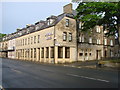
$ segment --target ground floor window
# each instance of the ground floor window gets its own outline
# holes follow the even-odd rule
[[[51,58],[54,58],[54,47],[51,47]]]
[[[42,48],[41,51],[41,58],[44,58],[44,48]]]
[[[24,53],[25,55],[25,50],[23,48],[23,59],[25,56]]]
[[[38,60],[40,60],[40,48],[38,48]]]
[[[36,48],[34,48],[34,58],[36,58]]]
[[[83,53],[79,53],[79,56],[83,56]]]
[[[91,54],[93,53],[89,53],[89,56],[93,55]]]
[[[29,48],[28,50],[28,59],[29,57]]]
[[[63,58],[63,47],[58,47],[58,58]]]
[[[85,53],[85,56],[87,56],[87,53]]]
[[[104,56],[107,57],[107,51],[105,49],[104,54]]]
[[[33,55],[33,53],[32,48],[31,50],[31,59]]]
[[[49,47],[46,47],[46,58],[49,58]]]
[[[65,47],[65,58],[70,58],[70,47]]]
[[[110,50],[110,56],[113,57],[113,52],[114,51]]]

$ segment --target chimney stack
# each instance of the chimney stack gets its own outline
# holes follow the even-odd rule
[[[63,12],[66,13],[72,13],[73,9],[72,11],[72,4],[71,3],[66,5],[63,7]]]

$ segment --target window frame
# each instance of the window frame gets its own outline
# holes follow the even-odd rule
[[[92,37],[89,37],[89,43],[92,43]]]
[[[46,47],[46,58],[49,58],[49,47]]]
[[[36,44],[36,36],[34,36],[34,44]]]
[[[107,45],[107,38],[105,38],[104,41],[104,45]]]
[[[67,41],[67,32],[63,32],[63,41]]]
[[[38,35],[38,43],[40,43],[40,35]]]
[[[41,58],[44,58],[44,47],[42,47],[41,50]]]
[[[49,57],[54,58],[54,47],[51,47],[51,51],[49,52],[51,52],[51,56]]]
[[[58,47],[58,58],[63,58],[63,47]]]
[[[111,38],[110,42],[110,46],[113,46],[113,40]]]
[[[69,42],[73,41],[72,40],[72,33],[69,33]]]
[[[66,27],[69,27],[69,19],[66,19],[66,24],[65,22]]]
[[[65,47],[65,58],[70,58],[70,47]]]

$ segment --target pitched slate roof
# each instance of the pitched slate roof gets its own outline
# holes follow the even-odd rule
[[[41,20],[33,25],[34,24],[29,24],[29,27],[28,24],[25,28],[19,29],[15,32],[10,34],[9,33],[8,39],[8,40],[16,38],[27,34],[32,33],[37,31],[44,30],[46,28],[48,28],[56,25],[59,21],[65,17],[65,16],[70,18],[74,18],[75,14],[75,10],[73,13],[74,14],[64,13],[63,13],[57,16],[53,16],[53,15],[49,17],[48,17],[46,21]],[[36,25],[40,23],[44,23],[44,25],[43,25],[37,30],[35,30]],[[49,25],[48,24],[47,20],[49,19],[54,19],[53,23]],[[19,32],[22,32],[22,35],[18,35]],[[31,30],[28,32],[30,33],[27,33],[27,29]],[[32,27],[34,27],[34,29],[29,29]],[[10,36],[12,35],[12,37],[9,37]],[[14,34],[16,35],[13,35]]]

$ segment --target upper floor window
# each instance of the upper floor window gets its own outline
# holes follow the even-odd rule
[[[23,47],[24,45],[24,38],[23,40]]]
[[[69,41],[72,41],[72,33],[69,33]]]
[[[70,26],[69,25],[69,19],[66,19],[66,27]]]
[[[34,43],[36,43],[36,36],[34,36]]]
[[[79,42],[84,42],[84,35],[80,35],[79,38]]]
[[[107,39],[105,37],[104,41],[104,45],[107,45]]]
[[[28,46],[30,42],[30,38],[28,38]]]
[[[31,45],[33,41],[33,37],[31,37]]]
[[[100,39],[97,39],[97,44],[101,44]]]
[[[27,45],[27,39],[25,39],[25,45]]]
[[[98,25],[96,28],[96,32],[99,32],[100,34],[100,27]]]
[[[82,42],[84,42],[84,35],[82,35]]]
[[[79,42],[82,42],[82,38],[83,37],[79,36]]]
[[[66,41],[67,39],[67,32],[63,32],[63,41]]]
[[[92,43],[92,37],[89,38],[89,43]]]
[[[22,42],[23,43],[21,39],[20,41],[21,42],[20,45],[18,40],[18,43],[17,41],[18,46],[22,46],[23,45]]]
[[[38,43],[40,43],[40,35],[38,35]]]
[[[113,46],[113,40],[110,40],[110,46]]]

